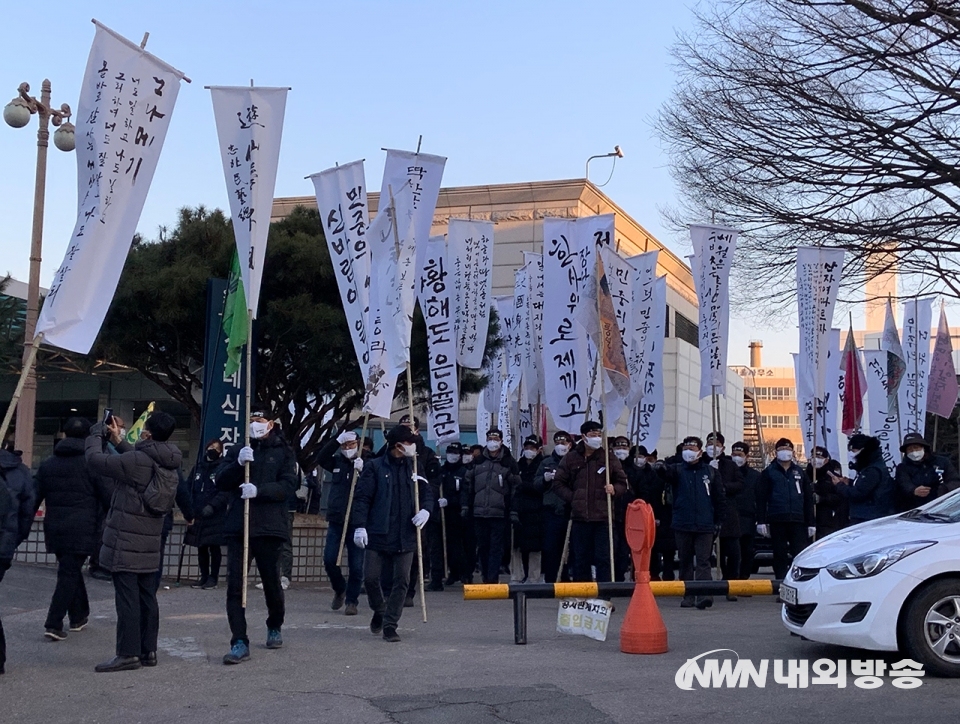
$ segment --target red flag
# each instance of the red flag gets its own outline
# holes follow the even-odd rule
[[[851,323],[841,362],[844,379],[844,385],[842,401],[842,433],[848,436],[859,432],[864,410],[863,401],[866,390],[866,379],[855,340]]]

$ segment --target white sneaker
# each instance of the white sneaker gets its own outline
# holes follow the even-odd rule
[[[290,584],[290,580],[285,576],[281,576],[281,586],[283,590],[287,590]]]

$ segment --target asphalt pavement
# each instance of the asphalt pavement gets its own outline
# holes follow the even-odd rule
[[[779,607],[771,597],[757,596],[730,603],[720,598],[710,610],[680,609],[678,599],[658,599],[669,634],[670,652],[653,656],[626,655],[619,652],[619,627],[628,602],[619,598],[606,642],[556,633],[557,601],[535,600],[528,602],[528,645],[513,644],[512,604],[508,601],[463,602],[461,586],[427,594],[429,623],[421,622],[419,608],[405,609],[400,625],[401,644],[389,644],[368,631],[370,611],[363,599],[356,618],[330,611],[331,591],[318,586],[294,586],[286,592],[287,612],[282,650],[266,650],[263,594],[251,587],[248,605],[252,660],[231,668],[220,663],[229,646],[223,590],[162,589],[159,596],[161,618],[158,667],[130,672],[97,675],[93,668],[114,654],[115,619],[112,584],[87,579],[92,611],[90,626],[58,643],[43,639],[43,622],[56,574],[51,568],[15,564],[0,585],[0,608],[8,643],[7,675],[0,677],[0,721],[9,723],[56,722],[327,722],[365,724],[456,722],[460,724],[566,722],[581,724],[617,722],[758,722],[811,721],[956,722],[960,681],[924,677],[922,686],[912,690],[895,689],[888,678],[878,690],[860,689],[848,678],[846,688],[821,684],[792,689],[774,681],[774,659],[884,659],[888,664],[902,659],[807,642],[789,635],[779,622]],[[687,660],[714,649],[728,649],[756,664],[770,659],[764,687],[679,689],[675,676]]]

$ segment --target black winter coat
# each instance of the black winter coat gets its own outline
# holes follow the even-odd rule
[[[7,494],[4,502],[0,506],[6,508],[6,512],[0,516],[0,560],[11,560],[18,546],[28,537],[33,521],[36,508],[35,501],[35,488],[28,468],[22,463],[20,454],[0,449],[0,484],[5,484]]]
[[[53,455],[42,462],[35,477],[37,484],[37,509],[45,502],[44,535],[47,552],[55,554],[92,555],[96,553],[100,545],[98,521],[101,511],[109,508],[113,487],[104,484],[102,477],[89,473],[85,455],[85,440],[76,438],[64,438],[56,444]]]
[[[609,479],[614,489],[613,504],[615,506],[617,498],[625,494],[627,489],[627,478],[619,460],[611,454],[608,462],[606,452],[602,446],[587,458],[584,443],[580,442],[564,457],[557,469],[552,488],[557,495],[571,505],[572,520],[588,522],[606,522],[608,518],[607,497],[605,490],[607,478],[606,467],[609,463]]]
[[[165,516],[158,516],[147,510],[143,504],[142,495],[155,473],[167,478],[167,482],[175,486],[179,481],[179,469],[182,458],[181,452],[174,443],[140,440],[135,447],[124,441],[115,446],[119,454],[106,451],[104,441],[99,435],[93,434],[86,439],[85,453],[89,471],[93,474],[104,475],[114,479],[116,483],[109,510],[105,521],[99,561],[101,567],[112,572],[150,573],[158,570],[161,558],[161,536]]]
[[[716,470],[710,467],[706,458],[702,457],[692,463],[686,462],[664,466],[659,471],[672,494],[673,508],[672,527],[675,532],[712,533],[725,520],[726,497],[722,482]]]
[[[347,459],[340,451],[340,445],[334,437],[321,448],[316,457],[316,462],[318,466],[329,473],[327,504],[326,518],[328,522],[338,525],[342,525],[344,521],[355,467],[355,459]],[[362,457],[366,465],[369,461],[369,453],[364,453]]]
[[[541,551],[544,533],[543,514],[543,485],[542,478],[537,483],[537,473],[543,460],[543,455],[539,454],[533,460],[521,459],[518,463],[520,481],[514,493],[510,510],[517,513],[520,521],[514,536],[514,546],[524,552],[532,552]]]
[[[219,491],[216,486],[216,473],[221,461],[220,458],[212,461],[204,457],[197,463],[185,482],[189,492],[190,511],[184,513],[194,521],[188,530],[186,536],[186,544],[197,547],[210,546],[221,546],[225,544],[224,523],[227,494]],[[221,500],[217,500],[217,496],[222,496]],[[208,515],[203,515],[206,508]]]
[[[634,475],[637,497],[651,505],[657,525],[657,538],[672,538],[672,490],[668,496],[665,480],[657,470],[663,470],[663,463],[648,463],[641,468],[631,465]]]
[[[273,428],[266,438],[250,440],[255,458],[250,465],[250,482],[257,487],[257,495],[250,500],[249,537],[254,538],[271,537],[289,540],[290,536],[288,521],[288,498],[295,494],[299,484],[294,453],[279,430]],[[227,451],[216,473],[216,488],[230,495],[214,498],[217,503],[226,507],[224,530],[225,536],[242,537],[244,502],[241,498],[240,486],[244,481],[244,468],[237,460],[242,445],[236,444]]]
[[[741,493],[734,499],[740,522],[740,529],[741,535],[754,535],[757,522],[757,499],[759,492],[760,472],[745,463],[740,469],[741,478],[743,482]]]
[[[464,517],[471,516],[478,518],[504,518],[509,508],[512,492],[521,483],[517,463],[506,448],[501,447],[495,457],[486,449],[466,474],[466,498],[462,502]]]
[[[743,477],[739,468],[729,455],[723,454],[717,458],[720,476],[724,489],[726,498],[725,507],[725,516],[721,524],[720,537],[727,538],[737,538],[743,534],[737,502],[743,491]]]
[[[445,462],[441,468],[442,495],[448,502],[447,507],[452,511],[449,515],[456,516],[460,515],[465,486],[465,480],[467,469],[461,462],[452,463]]]
[[[543,506],[558,517],[567,518],[570,514],[570,506],[552,490],[552,481],[546,480],[545,474],[549,472],[555,472],[563,458],[553,453],[542,459],[535,476],[535,483],[541,486],[544,490],[543,501]]]
[[[416,550],[416,529],[411,520],[419,509],[432,510],[434,503],[432,486],[419,483],[419,505],[414,507],[413,460],[405,457],[397,458],[387,453],[366,463],[358,481],[350,521],[350,527],[366,529],[368,536],[368,548],[375,551],[397,553]]]
[[[920,506],[956,489],[960,484],[960,479],[955,468],[947,457],[928,452],[921,461],[915,462],[904,456],[903,461],[896,468],[896,483],[898,495],[898,509],[904,511]],[[915,495],[916,488],[922,486],[932,488],[926,498]]]
[[[859,454],[855,462],[849,466],[858,473],[851,485],[837,484],[835,490],[849,502],[849,511],[851,522],[860,522],[884,517],[895,513],[895,484],[888,471],[877,438],[870,438],[870,442]]]
[[[816,481],[814,485],[815,499],[815,515],[818,539],[843,528],[849,524],[849,506],[847,500],[837,492],[836,486],[832,481],[829,472],[842,477],[842,465],[838,460],[830,459],[824,466],[816,470]],[[806,474],[813,481],[813,465],[807,464]]]
[[[759,524],[778,523],[800,523],[810,527],[815,526],[813,489],[809,479],[801,468],[794,462],[785,470],[779,461],[775,460],[768,465],[761,474],[759,485],[757,519]]]

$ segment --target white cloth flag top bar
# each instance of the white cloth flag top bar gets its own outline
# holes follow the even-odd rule
[[[288,88],[210,86],[222,161],[240,264],[242,281],[248,309],[256,318],[271,216]]]
[[[44,335],[44,342],[82,354],[90,352],[112,300],[154,175],[184,74],[96,21],[96,30],[81,88],[76,118],[78,185],[78,216],[64,258],[53,279],[37,323],[36,332]]]

